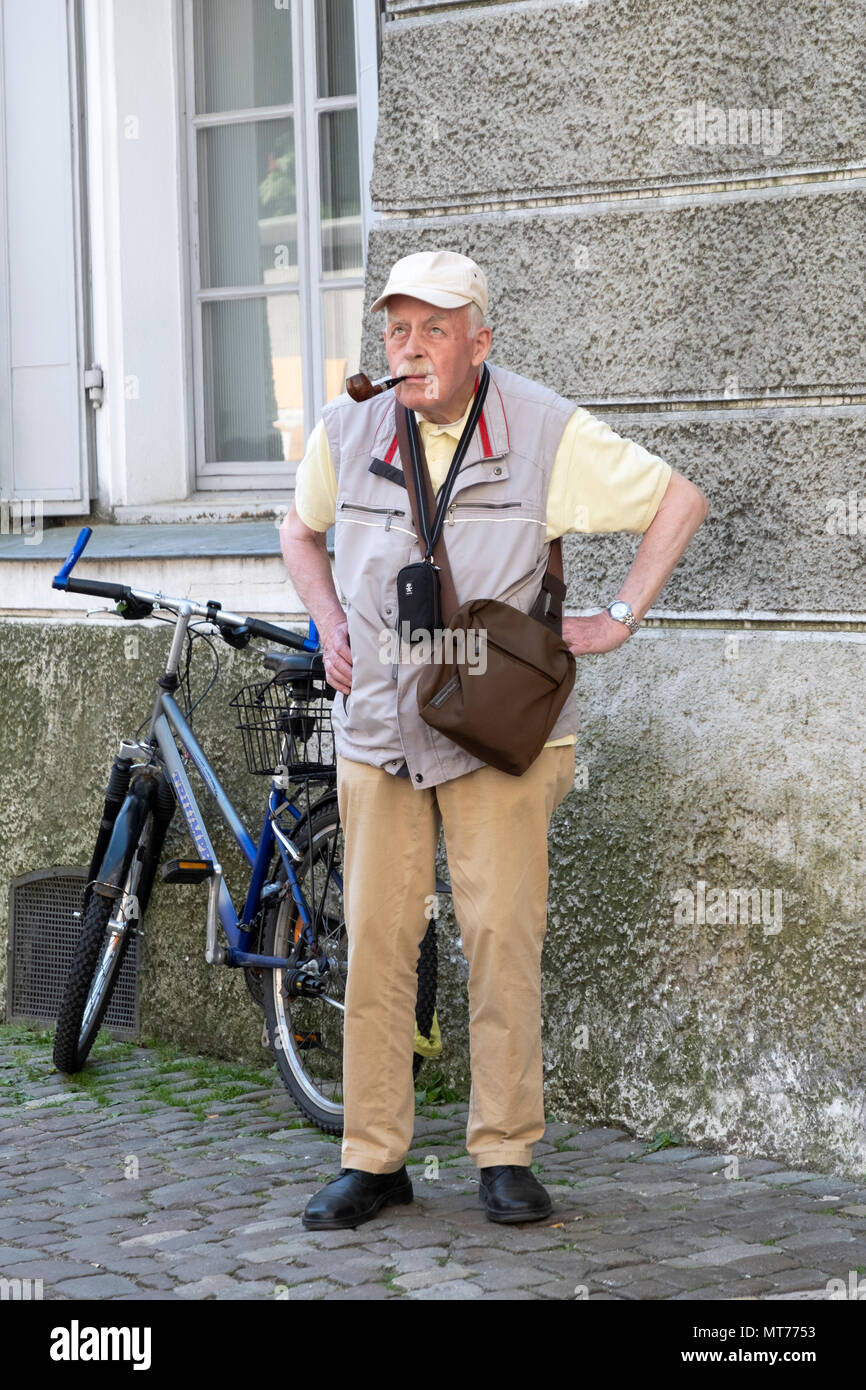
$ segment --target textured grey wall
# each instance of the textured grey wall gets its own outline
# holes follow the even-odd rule
[[[579,213],[561,208],[454,222],[418,217],[416,225],[383,226],[372,237],[368,282],[371,291],[386,280],[388,265],[411,244],[419,250],[459,246],[485,268],[490,282],[490,321],[494,331],[493,359],[513,370],[531,370],[555,390],[590,400],[723,399],[731,376],[737,379],[732,395],[741,399],[772,392],[832,395],[866,379],[866,342],[853,328],[866,311],[866,245],[863,190],[842,192],[836,184],[823,191],[747,191],[738,200],[638,209],[632,203]],[[365,347],[381,336],[384,314],[367,315]]]
[[[386,26],[373,197],[383,209],[437,208],[463,201],[474,206],[485,198],[517,200],[547,193],[567,203],[590,187],[617,196],[631,189],[678,183],[687,177],[726,186],[728,178],[754,172],[762,182],[769,170],[823,173],[829,167],[862,160],[866,122],[862,57],[866,16],[858,0],[771,0],[766,5],[730,0],[710,7],[693,0],[594,0],[590,3],[514,3],[493,10],[455,2],[443,13],[421,0],[410,9],[404,2],[388,5],[395,22]],[[724,110],[765,110],[778,114],[757,127],[755,142],[690,144],[678,138],[683,127],[677,114],[701,101]]]

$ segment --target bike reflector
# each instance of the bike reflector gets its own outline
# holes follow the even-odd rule
[[[163,867],[161,873],[162,881],[169,883],[199,883],[213,876],[213,860],[189,860],[175,859],[166,863]]]

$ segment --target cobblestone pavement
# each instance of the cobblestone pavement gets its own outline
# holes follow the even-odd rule
[[[465,1151],[465,1104],[419,1105],[414,1146],[407,1161],[417,1197],[411,1206],[389,1208],[355,1230],[308,1234],[299,1219],[307,1200],[340,1166],[339,1142],[306,1125],[272,1070],[252,1071],[162,1049],[98,1043],[84,1072],[71,1079],[52,1071],[50,1034],[0,1027],[0,1280],[41,1280],[44,1299],[96,1299],[611,1300],[779,1300],[853,1297],[866,1267],[866,1186],[811,1172],[789,1171],[780,1163],[677,1146],[656,1149],[618,1129],[551,1123],[536,1150],[536,1170],[554,1199],[554,1214],[544,1222],[507,1226],[489,1222],[480,1206],[474,1166]]]

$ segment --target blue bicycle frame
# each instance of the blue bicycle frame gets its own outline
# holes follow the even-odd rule
[[[121,754],[131,760],[138,752],[150,763],[158,747],[198,852],[214,866],[209,877],[206,949],[207,963],[246,967],[288,967],[290,962],[284,957],[264,956],[248,950],[253,919],[268,896],[281,891],[277,885],[264,886],[275,843],[285,866],[293,897],[303,923],[302,931],[312,946],[312,918],[292,864],[304,857],[277,823],[277,816],[287,810],[299,821],[304,815],[290,800],[279,801],[285,775],[273,777],[266,811],[257,845],[253,842],[171,693],[178,686],[177,673],[191,618],[195,615],[236,628],[245,625],[250,634],[285,642],[287,632],[262,621],[224,612],[218,602],[201,606],[188,600],[171,600],[167,602],[178,614],[167,666],[161,679],[146,740],[121,741]],[[198,770],[251,867],[251,878],[242,914],[238,917],[175,741]],[[52,587],[58,589],[156,605],[166,596],[103,581],[70,579],[71,573],[93,532],[87,526],[81,530]],[[119,815],[116,825],[121,838],[114,858],[121,878],[135,845],[128,828],[142,823]],[[292,645],[309,652],[319,651],[318,632],[310,616],[306,639],[292,633]],[[223,928],[229,947],[218,945],[218,922]],[[342,877],[335,871],[334,882],[342,894]]]
[[[289,967],[287,958],[261,955],[249,950],[250,926],[261,905],[262,891],[275,843],[285,866],[293,897],[306,931],[310,930],[312,921],[310,910],[296,877],[293,861],[303,857],[276,823],[277,813],[287,810],[299,821],[304,813],[288,800],[280,801],[281,789],[274,778],[257,845],[252,840],[174,698],[167,691],[159,691],[148,737],[157,744],[198,853],[215,865],[209,888],[206,958],[209,963],[251,967]],[[251,868],[250,882],[240,918],[235,908],[176,743],[176,737],[204,781]],[[318,649],[318,639],[314,623],[310,618],[308,635],[309,651]],[[217,943],[217,917],[229,944],[226,948]],[[342,894],[342,877],[334,870],[334,883]],[[186,627],[181,615],[177,627]]]

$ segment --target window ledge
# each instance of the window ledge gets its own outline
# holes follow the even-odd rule
[[[242,522],[206,521],[166,524],[124,524],[96,523],[91,526],[92,533],[81,562],[110,559],[196,559],[222,557],[282,557],[278,528],[281,518]],[[46,527],[40,536],[0,535],[0,561],[41,561],[66,559],[81,526],[88,523],[77,520],[74,525]],[[327,550],[333,555],[333,527],[328,533]]]
[[[117,525],[166,524],[174,525],[189,522],[213,521],[218,523],[263,520],[282,520],[291,505],[291,495],[284,492],[259,493],[254,497],[248,492],[194,492],[183,500],[118,506],[113,507],[113,520]]]

